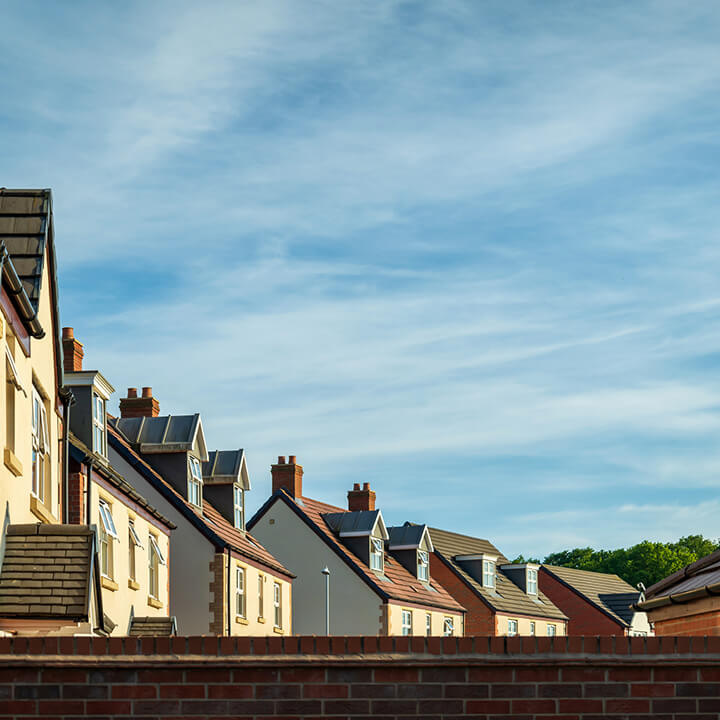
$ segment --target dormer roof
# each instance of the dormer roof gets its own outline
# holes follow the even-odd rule
[[[424,539],[426,548],[430,553],[434,550],[427,525],[420,525],[407,522],[400,526],[393,526],[388,529],[389,535],[389,544],[388,548],[390,551],[399,550],[416,549],[422,547]]]
[[[172,415],[153,417],[117,418],[116,423],[118,428],[129,441],[138,448],[141,453],[152,453],[193,452],[201,461],[206,462],[209,458],[199,412],[192,415]]]
[[[65,371],[64,376],[65,385],[72,387],[76,387],[85,386],[94,387],[102,398],[107,401],[116,390],[103,375],[98,370],[83,370],[78,372],[71,372]]]
[[[207,484],[223,484],[230,483],[237,484],[245,490],[250,490],[251,486],[243,448],[236,450],[213,450],[208,455],[208,460],[202,463],[203,482]]]
[[[375,536],[386,541],[389,537],[380,509],[373,511],[346,511],[323,514],[323,518],[330,528],[341,537]]]

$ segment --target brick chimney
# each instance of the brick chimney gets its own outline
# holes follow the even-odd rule
[[[272,492],[275,493],[279,488],[283,488],[293,497],[302,497],[302,489],[303,467],[296,463],[296,455],[290,455],[286,464],[284,456],[279,456],[277,464],[271,465],[272,483]]]
[[[159,401],[153,395],[151,387],[142,387],[142,396],[138,398],[137,388],[128,388],[127,398],[120,398],[120,413],[122,418],[149,417],[158,417],[160,412]]]
[[[355,483],[352,491],[348,491],[348,507],[349,511],[371,511],[375,510],[376,493],[370,489],[370,483],[363,483],[362,490],[359,483]]]
[[[82,371],[84,352],[83,345],[74,338],[74,328],[65,326],[62,330],[63,368],[66,373]]]

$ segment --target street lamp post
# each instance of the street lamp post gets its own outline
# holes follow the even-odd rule
[[[321,572],[325,577],[325,633],[328,637],[330,634],[330,571],[326,565]]]

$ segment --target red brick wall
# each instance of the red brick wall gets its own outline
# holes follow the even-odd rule
[[[451,594],[453,598],[466,608],[464,635],[486,635],[493,636],[497,635],[496,628],[495,615],[460,578],[439,559],[435,553],[431,553],[430,560],[430,574],[436,580]]]
[[[0,716],[40,717],[50,720],[73,717],[194,718],[342,717],[479,719],[568,720],[633,719],[646,720],[716,719],[720,710],[720,638],[631,638],[617,637],[449,638],[355,637],[183,638],[22,638],[0,638]]]
[[[86,524],[86,508],[85,485],[86,476],[80,472],[70,472],[68,478],[68,522],[71,524]]]
[[[665,620],[654,620],[654,627],[656,635],[662,635],[685,636],[689,635],[706,636],[720,636],[720,613],[715,611],[682,617],[672,618]]]
[[[545,569],[541,568],[539,575],[539,587],[562,612],[569,617],[568,630],[568,635],[601,635],[605,636],[616,635],[625,635],[625,628],[611,619],[573,591],[550,575]]]

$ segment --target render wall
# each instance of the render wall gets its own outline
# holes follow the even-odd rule
[[[292,586],[294,629],[296,635],[325,634],[325,579],[321,572],[326,565],[330,571],[330,631],[332,635],[377,635],[383,633],[384,611],[382,600],[289,508],[282,501],[274,503],[252,529],[252,534],[287,568],[297,576]]]
[[[185,718],[351,717],[447,719],[586,720],[684,720],[717,718],[720,711],[720,638],[484,638],[294,637],[244,638],[75,638],[0,638],[0,716],[56,718],[82,717]]]
[[[439,610],[432,610],[428,608],[418,608],[406,603],[402,604],[398,601],[394,601],[386,606],[388,620],[387,635],[402,635],[402,611],[409,611],[412,616],[412,636],[426,636],[426,615],[431,614],[431,636],[442,636],[444,632],[444,620],[448,617],[453,618],[453,636],[463,636],[463,613],[448,612]]]

